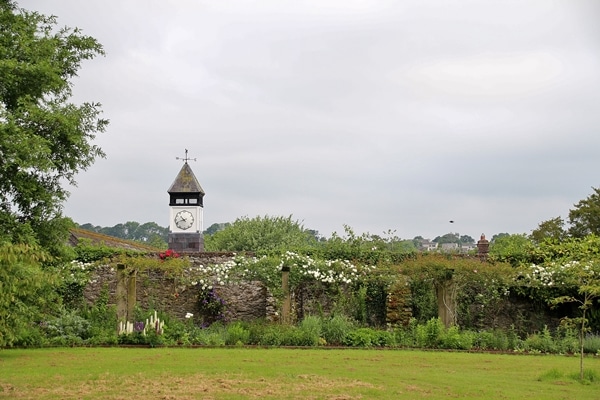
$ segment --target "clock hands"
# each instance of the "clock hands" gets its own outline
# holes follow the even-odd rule
[[[185,230],[193,226],[194,222],[194,218],[193,214],[186,210],[176,213],[174,221],[176,226],[181,229]]]

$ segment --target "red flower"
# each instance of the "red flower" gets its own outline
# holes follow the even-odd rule
[[[175,252],[171,249],[166,250],[166,251],[159,253],[159,257],[162,261],[163,260],[171,258],[179,258],[180,256],[179,254]]]

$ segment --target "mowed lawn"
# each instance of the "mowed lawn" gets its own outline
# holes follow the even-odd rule
[[[600,399],[600,383],[582,384],[569,377],[578,372],[578,357],[539,355],[487,354],[474,353],[395,350],[318,349],[191,348],[54,348],[50,349],[16,349],[0,350],[0,399],[312,399],[563,399]],[[600,373],[600,359],[588,356],[585,360],[585,367]]]

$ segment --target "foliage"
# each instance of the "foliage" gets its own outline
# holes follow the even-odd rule
[[[82,229],[107,235],[123,239],[136,241],[148,244],[161,249],[166,249],[169,231],[168,227],[162,227],[154,222],[148,222],[141,224],[134,221],[128,221],[128,222],[110,227],[95,226],[89,223],[78,226]]]
[[[460,243],[460,235],[457,233],[448,233],[441,236],[438,236],[432,240],[432,242],[440,244],[449,243]]]
[[[541,222],[536,229],[533,230],[529,238],[534,242],[538,244],[547,241],[559,242],[567,238],[567,232],[564,228],[565,222],[560,216],[555,218]]]
[[[490,350],[503,351],[512,350],[518,348],[523,348],[520,345],[520,340],[514,329],[505,330],[497,328],[489,331],[484,330],[479,331],[473,335],[473,347],[482,350]]]
[[[137,322],[132,323],[125,321],[120,321],[118,327],[118,344],[142,344],[154,347],[165,343],[163,335],[165,331],[168,327],[165,325],[164,320],[159,317],[157,311],[150,312],[148,317],[144,318],[139,316],[139,310],[138,313]]]
[[[495,242],[499,239],[506,236],[510,236],[510,234],[506,232],[501,232],[503,233],[498,233],[493,235],[490,241],[490,243],[494,243]]]
[[[207,228],[204,232],[205,235],[209,236],[214,234],[219,231],[223,230],[223,229],[228,226],[232,224],[229,223],[213,223],[212,225]]]
[[[226,330],[225,345],[235,345],[239,346],[249,343],[250,331],[246,328],[239,322],[235,322],[226,326]]]
[[[344,225],[344,234],[341,236],[334,232],[330,238],[321,242],[311,251],[315,257],[332,260],[335,259],[344,259],[363,264],[374,265],[387,265],[399,262],[413,255],[416,251],[416,246],[412,240],[403,240],[397,237],[394,231],[388,231],[382,236],[365,233],[359,236],[348,225]]]
[[[0,346],[9,346],[19,339],[20,333],[27,330],[31,322],[38,320],[56,304],[56,296],[53,290],[53,285],[56,280],[51,271],[46,271],[41,268],[41,263],[46,259],[46,255],[39,247],[22,244],[14,244],[0,243]]]
[[[506,235],[499,237],[491,242],[489,252],[489,256],[490,260],[495,261],[509,263],[514,266],[517,266],[529,262],[529,255],[532,251],[534,247],[532,241],[523,234],[514,234],[512,235]]]
[[[589,326],[586,313],[592,308],[596,299],[600,298],[600,261],[584,263],[576,261],[562,266],[569,278],[567,284],[574,285],[577,289],[578,296],[559,296],[551,302],[556,305],[564,303],[573,302],[577,303],[581,312],[581,317],[577,318],[571,318],[567,317],[563,320],[568,326],[573,325],[579,327],[580,339],[580,379],[584,380],[584,370],[583,363],[585,336]]]
[[[90,322],[81,316],[74,310],[67,310],[63,308],[57,317],[49,319],[41,324],[43,330],[49,341],[49,345],[64,346],[82,345],[91,335],[90,329],[91,325]]]
[[[432,281],[428,279],[410,279],[409,282],[411,293],[410,302],[412,315],[418,322],[423,323],[437,316],[438,311],[437,304],[437,298],[435,292],[435,287]]]
[[[65,263],[57,269],[57,273],[60,278],[57,288],[57,292],[61,297],[65,305],[71,308],[75,308],[82,305],[83,301],[83,292],[86,286],[90,283],[96,283],[90,281],[90,274],[94,269],[94,264],[74,260],[69,263]]]
[[[0,9],[0,74],[2,78],[0,86],[0,166],[0,239],[16,243],[38,243],[55,255],[62,254],[67,233],[71,222],[60,214],[62,203],[69,195],[63,183],[75,184],[75,175],[90,166],[96,158],[105,156],[99,147],[91,143],[97,133],[103,132],[108,122],[100,117],[100,105],[93,103],[75,104],[71,102],[72,86],[71,79],[75,77],[83,61],[103,54],[103,48],[94,38],[81,34],[81,30],[57,27],[56,18],[20,9],[12,1],[1,1]]]
[[[129,270],[135,270],[139,272],[143,272],[153,270],[160,270],[165,272],[168,276],[175,277],[181,277],[189,267],[190,264],[188,259],[184,257],[168,257],[161,259],[157,254],[134,252],[121,252],[108,259],[111,265],[122,266]]]
[[[307,316],[301,321],[299,326],[302,336],[301,345],[312,346],[317,346],[324,343],[322,337],[322,322],[320,317],[314,316]]]
[[[356,318],[359,323],[365,324],[371,326],[382,326],[386,324],[387,304],[387,298],[389,283],[385,277],[375,275],[369,277],[355,286],[355,291],[357,292],[359,300],[359,309],[360,313],[355,313]]]
[[[585,353],[590,354],[600,355],[600,335],[598,334],[587,334],[584,339],[583,347]]]
[[[593,188],[593,193],[585,199],[580,200],[569,212],[569,222],[570,226],[568,230],[570,235],[577,238],[581,238],[591,234],[600,236],[600,188]]]
[[[104,260],[105,259],[122,254],[126,254],[129,253],[125,250],[115,248],[104,245],[93,244],[88,240],[81,240],[75,248],[75,259],[81,262],[90,263]]]
[[[370,328],[358,328],[348,333],[344,341],[344,345],[352,347],[388,347],[393,345],[394,337],[390,332],[378,330]]]
[[[200,310],[203,322],[203,324],[209,325],[217,321],[223,321],[225,318],[226,305],[224,300],[218,296],[214,288],[208,288],[200,289],[198,297],[198,306]]]
[[[204,288],[210,288],[237,280],[252,281],[262,281],[275,297],[281,298],[282,294],[281,287],[281,271],[284,267],[289,269],[290,273],[289,279],[290,289],[294,290],[304,282],[320,282],[332,287],[353,284],[365,278],[375,267],[357,265],[347,260],[326,260],[288,251],[280,255],[274,255],[258,257],[252,257],[238,256],[231,260],[220,264],[195,267],[193,272],[195,277],[193,283],[198,283]]]
[[[581,311],[580,317],[565,317],[562,322],[569,327],[576,326],[579,332],[580,360],[580,379],[583,379],[584,371],[583,365],[584,347],[584,340],[586,333],[589,329],[588,314],[600,296],[600,260],[598,244],[600,238],[590,235],[582,239],[573,239],[560,244],[548,243],[545,249],[540,249],[540,258],[545,261],[538,265],[534,264],[522,271],[520,280],[523,285],[542,289],[547,296],[547,300],[551,305],[556,306],[566,303],[576,303]]]
[[[115,345],[118,341],[116,328],[118,322],[116,309],[116,305],[109,305],[109,293],[108,288],[106,285],[100,293],[100,295],[94,304],[90,305],[85,304],[80,310],[81,316],[90,322],[89,337],[85,344],[96,345]]]
[[[456,321],[470,324],[474,324],[484,316],[474,315],[472,309],[498,308],[507,297],[515,275],[513,270],[510,266],[500,263],[495,264],[483,263],[478,259],[455,255],[433,254],[421,254],[399,265],[399,272],[408,277],[411,288],[415,288],[413,301],[413,314],[422,322],[437,309],[437,302],[433,291],[439,286],[451,281],[452,297],[455,303]]]
[[[205,247],[207,251],[252,251],[262,255],[269,252],[304,248],[315,244],[315,237],[303,227],[301,223],[292,219],[292,216],[284,217],[273,217],[267,215],[263,217],[259,216],[253,218],[241,217],[223,229],[205,238]]]
[[[540,264],[552,262],[587,261],[593,259],[600,259],[600,236],[594,235],[589,235],[582,238],[567,238],[561,241],[547,240],[541,243],[530,251],[529,263]]]
[[[352,320],[342,315],[335,315],[322,321],[322,335],[327,344],[332,345],[342,345],[347,335],[354,329],[355,325]]]

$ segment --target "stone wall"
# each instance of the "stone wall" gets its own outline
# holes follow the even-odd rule
[[[168,276],[163,270],[130,271],[126,268],[107,266],[97,268],[84,292],[84,297],[89,304],[96,302],[105,287],[108,291],[109,304],[116,305],[120,318],[132,321],[134,306],[147,310],[157,310],[183,320],[188,313],[193,313],[195,321],[201,321],[202,311],[198,301],[200,286],[185,282],[193,282],[193,267],[185,280]],[[261,319],[272,321],[279,320],[280,314],[275,300],[261,282],[240,282],[215,287],[216,294],[226,303],[226,319],[230,321],[245,321]],[[341,306],[335,302],[344,299],[346,303],[353,298],[352,288],[339,288],[343,293],[333,293],[328,286],[321,283],[310,285],[302,285],[292,292],[292,322],[300,320],[309,315],[331,315],[335,308]],[[388,322],[396,324],[406,324],[411,316],[409,304],[410,290],[403,284],[391,291],[392,296],[388,306]],[[214,264],[220,264],[231,260],[235,257],[235,253],[195,253],[188,255],[192,267]],[[134,286],[130,284],[132,279],[136,280]],[[135,293],[129,293],[134,287]]]
[[[109,304],[116,305],[126,303],[120,310],[127,309],[132,313],[134,304],[144,310],[154,309],[184,320],[187,313],[192,313],[198,322],[201,315],[201,311],[198,300],[200,285],[184,284],[192,279],[182,280],[167,276],[163,270],[151,270],[139,271],[128,278],[135,277],[135,297],[131,294],[122,292],[130,290],[132,286],[118,279],[118,267],[102,266],[97,268],[84,292],[84,297],[89,304],[96,302],[105,287],[108,292]],[[520,332],[530,332],[542,329],[545,324],[551,327],[557,326],[561,316],[570,310],[549,310],[547,306],[533,304],[527,299],[513,295],[498,303],[491,309],[476,303],[470,304],[467,309],[459,310],[458,325],[487,329],[499,327],[507,328],[512,326]],[[216,293],[226,302],[226,318],[231,321],[240,320],[244,321],[262,319],[273,321],[279,319],[279,307],[262,282],[239,282],[215,287]],[[333,310],[340,307],[340,299],[349,302],[354,294],[351,288],[341,288],[346,294],[334,293],[325,285],[318,283],[313,285],[302,285],[292,292],[292,321],[297,321],[308,315],[330,315]],[[399,280],[387,290],[386,309],[386,322],[393,325],[406,325],[412,316],[411,293],[407,283],[403,278]],[[188,256],[193,266],[224,263],[233,259],[236,255],[232,253],[195,253]]]
[[[128,271],[129,276],[124,279],[135,279],[135,289],[135,305],[144,310],[152,309],[164,312],[177,318],[184,319],[187,313],[192,313],[198,319],[202,313],[198,300],[200,286],[185,282],[193,281],[194,268],[191,268],[185,280],[170,276],[161,270]],[[261,282],[244,282],[219,286],[215,286],[215,292],[226,303],[226,319],[231,320],[248,320],[263,319],[272,320],[277,318],[275,301]],[[108,266],[103,266],[96,269],[88,285],[84,291],[84,296],[87,302],[91,304],[97,301],[103,289],[108,288],[109,304],[116,305],[117,309],[129,307],[131,313],[133,309],[133,304],[127,305],[127,296],[133,300],[131,292],[125,295],[118,289],[119,274],[124,273],[117,268]],[[235,253],[196,253],[188,255],[192,267],[211,264],[219,264],[233,259]]]

